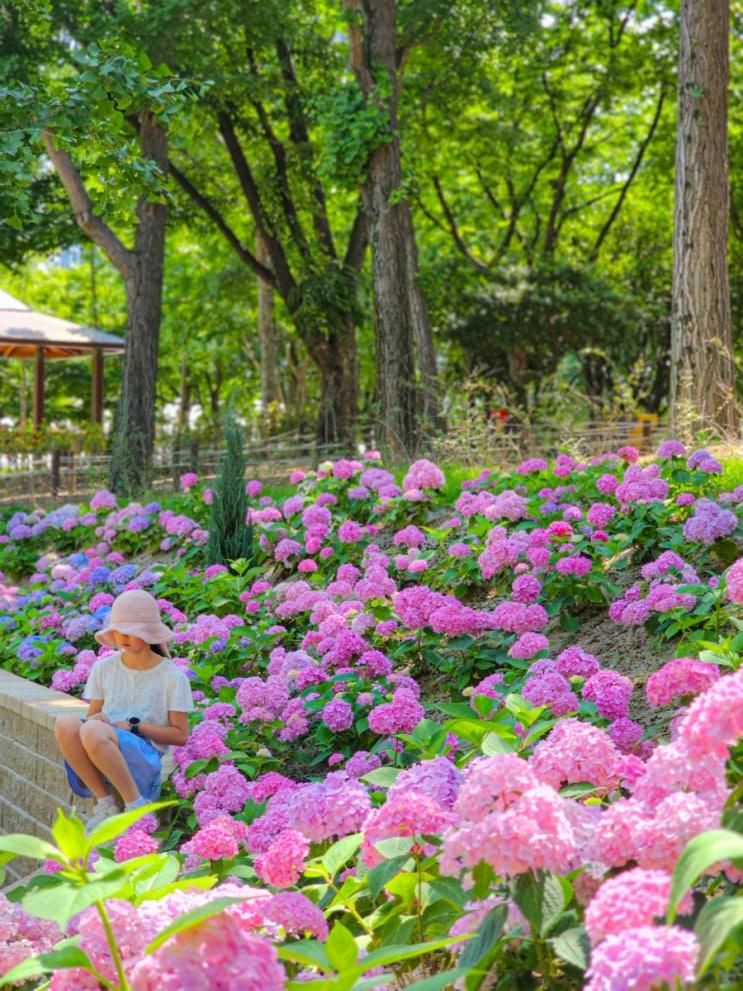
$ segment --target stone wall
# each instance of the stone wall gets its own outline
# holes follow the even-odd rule
[[[54,736],[55,717],[64,714],[85,715],[86,704],[61,692],[54,691],[6,672],[0,671],[0,834],[27,833],[47,838],[58,807],[69,810],[74,801],[75,807],[88,813],[93,804],[74,796],[69,786]],[[7,866],[6,884],[16,881],[39,867],[38,863],[17,858]]]

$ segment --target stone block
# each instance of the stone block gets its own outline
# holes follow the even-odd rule
[[[34,781],[36,776],[37,755],[33,749],[0,732],[0,763],[9,768],[28,780]]]

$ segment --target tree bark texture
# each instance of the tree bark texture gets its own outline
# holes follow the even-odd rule
[[[282,392],[279,361],[279,354],[273,305],[273,289],[269,283],[258,277],[258,322],[260,357],[261,402],[265,413],[282,402]],[[268,253],[259,235],[256,239],[256,256],[262,264],[269,265]]]
[[[347,0],[347,5],[363,23],[361,30],[357,21],[351,28],[351,63],[365,98],[383,108],[388,116],[389,138],[378,145],[370,156],[362,189],[371,245],[376,337],[376,374],[384,443],[393,457],[410,457],[416,452],[421,432],[421,417],[435,421],[438,415],[436,363],[426,305],[417,280],[417,251],[410,204],[400,193],[402,182],[401,148],[398,132],[398,108],[401,84],[396,37],[396,0]]]
[[[712,429],[725,436],[738,431],[727,253],[728,206],[727,90],[729,77],[729,0],[681,0],[679,82],[674,241],[671,393],[672,417],[675,428]]]
[[[138,203],[132,275],[126,281],[128,311],[127,316],[127,343],[122,380],[122,393],[116,418],[111,471],[111,485],[115,492],[136,492],[145,487],[149,479],[155,434],[156,389],[161,315],[167,209],[164,203],[148,202],[143,196]],[[143,112],[140,117],[140,144],[143,157],[154,161],[163,175],[167,174],[168,161],[166,132],[151,113]]]
[[[354,319],[350,317],[329,336],[317,332],[305,335],[309,353],[320,373],[320,408],[317,432],[318,443],[346,442],[353,437],[355,415],[358,405],[358,369],[355,324]]]

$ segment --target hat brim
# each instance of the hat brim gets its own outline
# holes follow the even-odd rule
[[[110,647],[117,647],[112,633],[117,632],[141,639],[150,644],[161,645],[171,640],[174,632],[162,623],[157,624],[116,624],[108,626],[94,634],[95,638],[100,644]]]

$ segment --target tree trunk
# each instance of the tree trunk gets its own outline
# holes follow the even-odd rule
[[[273,288],[258,276],[258,320],[260,359],[261,402],[264,414],[276,408],[283,400],[280,374],[279,353],[273,306]],[[256,258],[264,265],[270,266],[269,256],[262,239],[259,234],[256,239]]]
[[[381,107],[388,115],[389,140],[382,142],[370,155],[362,190],[371,246],[375,312],[377,387],[384,442],[393,458],[407,458],[415,453],[421,433],[420,414],[433,421],[437,416],[436,364],[426,306],[417,280],[417,250],[409,202],[400,196],[402,184],[401,148],[398,133],[398,107],[401,82],[398,72],[398,56],[396,44],[396,0],[347,0],[347,5],[363,15],[363,37],[358,36],[358,28],[351,27],[351,62],[359,84],[366,98]],[[416,349],[422,381],[422,391],[418,385],[416,371]],[[378,76],[383,73],[386,77],[383,85],[379,85]]]
[[[355,323],[353,317],[349,315],[339,330],[326,337],[315,332],[309,339],[308,348],[313,360],[319,369],[321,380],[320,412],[317,431],[318,444],[343,444],[350,449],[354,441],[354,427],[358,401],[358,374]]]
[[[141,198],[137,208],[138,220],[136,232],[132,275],[126,280],[128,310],[127,329],[127,343],[122,380],[122,393],[116,419],[110,482],[114,491],[125,494],[141,491],[149,482],[155,432],[156,389],[161,311],[167,210],[166,205]],[[165,131],[150,112],[142,112],[140,124],[140,142],[143,157],[154,161],[164,175],[167,169],[167,141]]]
[[[681,0],[678,129],[677,133],[672,328],[671,402],[674,428],[711,429],[728,436],[738,429],[735,389],[727,251],[728,205],[727,92],[729,73],[728,39],[729,27],[728,0]]]

